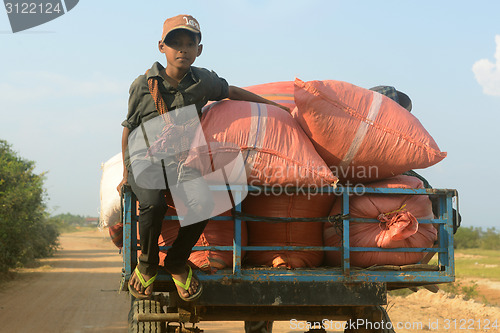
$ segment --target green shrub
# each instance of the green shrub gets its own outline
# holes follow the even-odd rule
[[[44,202],[45,191],[43,187],[44,175],[38,175],[34,173],[35,164],[18,156],[6,141],[0,140],[0,272],[5,272],[10,268],[25,264],[31,260],[52,254],[57,247],[57,240],[59,233],[53,224],[49,221]]]
[[[455,282],[441,285],[441,289],[446,292],[453,296],[459,295],[463,295],[465,300],[473,299],[474,298],[478,297],[479,293],[477,289],[478,287],[477,283],[475,281],[471,281],[471,284],[467,285],[464,285],[460,282]]]
[[[500,250],[500,234],[496,232],[496,228],[488,228],[487,230],[481,238],[480,247],[480,248],[485,249],[496,250]]]

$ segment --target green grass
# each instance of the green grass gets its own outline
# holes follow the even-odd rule
[[[461,278],[483,278],[500,281],[500,251],[495,250],[469,249],[455,250],[455,267],[456,277]]]
[[[488,279],[494,281],[500,281],[500,250],[488,250],[476,248],[474,249],[465,249],[455,250],[455,275],[457,280],[452,283],[440,284],[439,287],[444,291],[452,295],[463,295],[466,299],[475,299],[486,304],[490,304],[487,295],[480,294],[478,290],[478,285],[474,279]],[[405,297],[412,292],[408,289],[389,291],[391,296],[400,296]],[[430,264],[437,264],[437,254],[430,262]]]
[[[488,303],[484,295],[480,295],[478,291],[478,287],[477,282],[473,281],[470,283],[465,285],[460,282],[455,282],[446,284],[442,284],[440,288],[444,291],[452,295],[463,295],[465,300],[474,299],[478,299],[484,303]]]
[[[469,249],[461,249],[459,250],[455,250],[455,274],[457,278],[483,278],[496,281],[500,281],[500,250]],[[437,264],[437,254],[430,263],[431,264]]]
[[[484,295],[480,295],[477,289],[478,287],[477,283],[473,282],[466,284],[459,282],[448,283],[439,285],[440,289],[454,296],[459,295],[463,295],[465,300],[473,299],[477,299],[484,303],[488,303]],[[405,297],[413,293],[410,289],[407,288],[394,290],[389,291],[389,295],[394,296],[398,296]]]

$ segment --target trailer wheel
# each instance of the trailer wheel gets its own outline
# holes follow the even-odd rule
[[[355,323],[357,319],[364,319],[372,323],[370,328],[366,327],[347,327],[344,329],[344,333],[396,333],[392,327],[392,323],[385,308],[379,305],[371,307],[361,307],[357,308],[355,312],[355,316],[351,320]],[[377,325],[376,322],[381,323],[386,323],[383,325],[381,324]]]
[[[129,333],[160,333],[165,332],[165,328],[164,323],[160,322],[138,322],[136,315],[140,313],[163,313],[160,303],[156,301],[152,300],[137,300],[132,298],[132,302],[131,307],[128,318],[129,328]]]
[[[245,321],[245,333],[272,333],[273,321]]]

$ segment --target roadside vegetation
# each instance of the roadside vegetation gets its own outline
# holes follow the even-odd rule
[[[460,295],[466,300],[470,299],[474,299],[486,304],[499,305],[498,301],[493,303],[489,301],[492,295],[482,293],[480,286],[477,282],[483,279],[487,279],[491,281],[500,281],[500,233],[494,228],[489,228],[485,230],[479,227],[460,227],[454,237],[455,259],[455,270],[456,282],[438,285],[441,289],[446,292],[452,297]],[[406,296],[412,293],[409,289],[391,291],[391,295],[396,296]],[[437,264],[437,257],[436,255],[430,263]]]
[[[61,233],[64,233],[80,231],[84,229],[97,228],[97,219],[94,219],[87,217],[79,215],[75,215],[68,213],[63,214],[59,214],[51,217],[51,221],[57,228]],[[88,221],[90,220],[96,221],[93,223]]]
[[[44,174],[34,174],[35,163],[19,156],[6,141],[0,140],[0,272],[5,272],[10,268],[19,267],[35,259],[52,255],[57,248],[59,231],[47,214],[47,210],[44,201],[45,192],[43,186]]]
[[[89,225],[89,218],[67,214],[62,214],[55,216],[50,216],[45,203],[46,195],[44,187],[44,173],[38,174],[34,173],[35,163],[19,156],[6,141],[0,139],[0,273],[6,273],[9,269],[21,267],[31,263],[36,259],[51,256],[58,248],[58,238],[61,232],[66,232]]]

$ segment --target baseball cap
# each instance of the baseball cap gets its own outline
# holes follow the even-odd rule
[[[163,42],[168,34],[174,30],[183,29],[190,31],[199,35],[201,41],[201,33],[199,24],[197,20],[193,17],[189,15],[177,15],[177,16],[166,19],[163,25],[162,42]]]
[[[390,86],[381,85],[379,86],[373,87],[368,90],[371,90],[380,93],[390,98],[399,104],[410,112],[411,112],[412,108],[412,104],[411,100],[408,95],[402,92],[395,89],[394,87]]]

